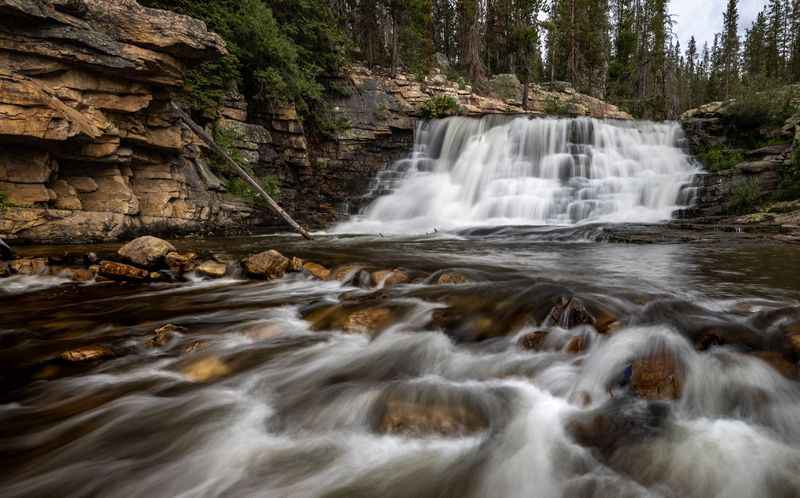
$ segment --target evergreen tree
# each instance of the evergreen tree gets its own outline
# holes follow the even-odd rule
[[[721,52],[721,73],[722,95],[727,100],[732,94],[739,79],[740,40],[738,34],[738,0],[729,0],[723,19],[723,30]]]

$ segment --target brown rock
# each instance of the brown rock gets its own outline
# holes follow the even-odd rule
[[[583,335],[573,336],[566,344],[564,348],[565,352],[573,354],[578,354],[583,352],[587,350],[588,348],[589,341],[587,337]]]
[[[184,327],[178,326],[171,324],[165,324],[155,330],[152,337],[146,343],[148,347],[158,348],[167,345],[176,333],[182,333],[188,330]]]
[[[372,308],[360,309],[349,314],[343,321],[342,328],[349,332],[369,333],[373,334],[386,329],[393,323],[394,317],[391,309],[379,308]]]
[[[518,341],[517,343],[520,348],[527,350],[539,351],[543,350],[544,343],[548,333],[547,331],[534,331],[523,335]]]
[[[463,284],[469,281],[466,276],[460,273],[456,272],[447,271],[439,275],[434,283],[441,285],[448,285]]]
[[[124,245],[118,252],[119,256],[138,265],[149,268],[153,268],[157,267],[164,262],[164,258],[168,253],[176,251],[175,247],[168,242],[158,238],[150,236],[142,236]]]
[[[632,367],[631,386],[634,393],[643,399],[654,400],[675,400],[680,398],[683,385],[683,375],[682,368],[675,354],[668,350],[662,350],[634,360]]]
[[[187,273],[193,271],[197,265],[197,255],[192,252],[181,253],[173,251],[166,254],[165,258],[164,258],[166,266],[171,270],[180,273]]]
[[[290,265],[290,260],[274,249],[256,254],[245,259],[242,263],[243,268],[247,274],[254,277],[268,279],[268,280],[282,278]]]
[[[150,274],[147,270],[141,269],[133,266],[115,262],[107,261],[102,261],[99,266],[98,271],[99,275],[114,280],[129,281],[144,281],[148,279]]]
[[[420,391],[402,388],[385,393],[377,401],[372,410],[373,427],[377,432],[387,434],[399,434],[410,437],[427,437],[434,435],[449,437],[461,437],[487,430],[490,423],[486,412],[480,404],[467,393],[456,390],[440,390],[432,389],[427,386],[422,386]]]
[[[290,271],[295,272],[302,272],[304,263],[302,259],[298,257],[292,257],[290,263]]]
[[[320,280],[328,280],[331,274],[331,271],[323,266],[316,263],[310,262],[305,262],[302,267],[304,271],[310,274],[316,278]]]
[[[13,273],[25,275],[42,275],[47,273],[49,269],[47,259],[45,258],[22,258],[11,261],[9,265]]]
[[[411,280],[410,276],[406,273],[398,269],[392,270],[385,270],[373,272],[371,276],[373,281],[377,285],[385,287],[389,287],[393,285],[400,284],[409,283]]]
[[[97,346],[87,346],[67,351],[60,354],[61,359],[71,362],[80,362],[106,359],[114,356],[113,351],[108,347],[96,345]]]
[[[209,260],[202,263],[195,268],[195,271],[205,276],[213,278],[220,278],[224,277],[227,271],[227,265],[214,261]]]
[[[73,281],[78,282],[88,282],[94,280],[95,276],[95,272],[91,271],[90,269],[80,268],[67,268],[60,272],[60,275],[69,278]]]
[[[231,370],[221,359],[213,356],[209,356],[192,363],[183,368],[184,375],[192,382],[207,382],[230,374]]]

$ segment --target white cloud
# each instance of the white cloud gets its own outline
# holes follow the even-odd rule
[[[727,0],[670,0],[670,11],[675,22],[674,30],[680,40],[682,49],[685,50],[692,35],[697,39],[698,51],[702,49],[703,42],[708,42],[710,47],[713,41],[714,34],[722,31],[723,13],[727,5]],[[740,35],[744,36],[745,29],[749,27],[764,4],[765,0],[739,0],[739,27]]]

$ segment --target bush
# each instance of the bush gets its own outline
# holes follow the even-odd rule
[[[792,161],[788,164],[782,165],[778,171],[779,177],[778,191],[776,197],[780,200],[791,200],[800,199],[800,147],[796,147],[792,155]]]
[[[544,111],[546,115],[557,116],[566,116],[570,115],[571,108],[571,104],[567,102],[561,102],[557,97],[552,97],[547,100],[544,107]]]
[[[745,214],[757,211],[757,204],[761,198],[761,188],[758,179],[750,179],[734,187],[731,196],[731,200],[728,206],[728,210],[730,214]]]
[[[420,111],[421,116],[425,119],[439,119],[457,114],[460,112],[460,108],[455,98],[447,95],[438,95],[424,103]]]
[[[780,127],[797,109],[795,98],[796,88],[791,86],[784,86],[779,88],[757,92],[743,92],[730,104],[724,108],[723,118],[724,122],[738,131],[746,133],[764,127]]]
[[[698,158],[707,170],[713,172],[723,171],[731,168],[744,161],[744,157],[740,151],[728,149],[720,146],[716,146],[709,149],[702,153],[698,154]]]

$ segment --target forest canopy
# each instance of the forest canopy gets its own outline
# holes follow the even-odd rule
[[[144,5],[173,10],[202,19],[227,40],[231,55],[194,70],[188,79],[193,109],[212,114],[231,82],[237,82],[248,99],[267,104],[294,102],[306,118],[324,112],[327,83],[347,62],[357,61],[393,72],[401,68],[423,76],[436,64],[455,80],[464,79],[480,91],[491,74],[514,73],[523,82],[566,81],[579,91],[613,102],[639,117],[658,119],[675,118],[685,110],[710,101],[729,98],[800,81],[800,0],[766,0],[762,11],[741,37],[737,0],[728,0],[722,25],[710,45],[698,46],[693,36],[684,49],[674,34],[674,21],[669,14],[669,0],[215,0],[143,0]]]

